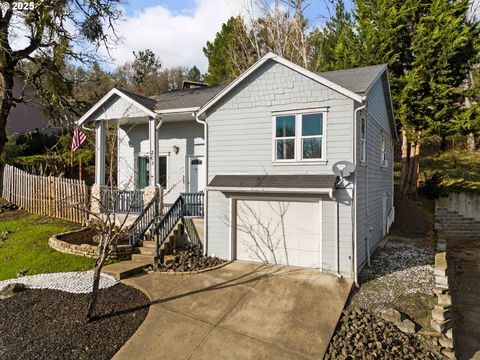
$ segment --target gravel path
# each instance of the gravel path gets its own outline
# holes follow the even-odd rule
[[[14,283],[20,283],[25,284],[26,287],[32,289],[47,289],[65,291],[65,292],[81,294],[91,292],[93,280],[93,270],[78,272],[71,272],[49,273],[28,276],[0,281],[0,289],[9,284]],[[118,283],[119,282],[112,277],[105,274],[101,274],[100,284],[100,288],[109,288]]]

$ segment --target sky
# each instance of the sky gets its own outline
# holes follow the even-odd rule
[[[208,64],[202,50],[207,41],[212,41],[224,22],[232,15],[245,14],[245,0],[128,0],[126,4],[122,5],[124,12],[123,20],[117,24],[117,33],[121,39],[120,43],[110,50],[111,62],[111,67],[133,60],[133,51],[144,50],[148,48],[160,57],[162,67],[166,68],[179,65],[189,67],[196,65],[202,72],[206,72]],[[328,14],[327,4],[330,0],[310,0],[310,4],[305,11],[312,24],[321,25]],[[347,9],[351,7],[351,0],[346,0]]]

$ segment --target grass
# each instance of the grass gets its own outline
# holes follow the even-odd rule
[[[450,150],[445,152],[439,152],[422,156],[420,163],[420,170],[422,177],[430,175],[437,171],[443,176],[443,185],[452,190],[469,190],[480,191],[480,151]]]
[[[51,235],[71,230],[75,228],[71,223],[43,216],[33,215],[23,211],[16,211],[0,214],[0,234],[6,230],[12,233],[7,235],[7,239],[0,242],[0,280],[3,280],[16,277],[17,272],[26,270],[26,275],[32,275],[41,273],[75,271],[85,270],[93,268],[94,260],[87,258],[58,252],[52,249],[48,244],[48,240]]]

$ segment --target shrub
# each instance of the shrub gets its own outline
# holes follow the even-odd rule
[[[425,179],[420,185],[418,192],[421,196],[431,200],[436,199],[441,197],[445,194],[446,190],[443,184],[444,177],[440,172],[436,171],[429,175],[425,174]]]

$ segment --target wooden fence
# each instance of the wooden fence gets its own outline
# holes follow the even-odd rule
[[[84,181],[50,176],[42,176],[32,175],[22,170],[10,165],[4,165],[3,172],[1,195],[5,199],[15,204],[32,213],[49,216],[83,224],[87,219],[87,214],[82,209],[89,206],[89,197],[88,188]]]

